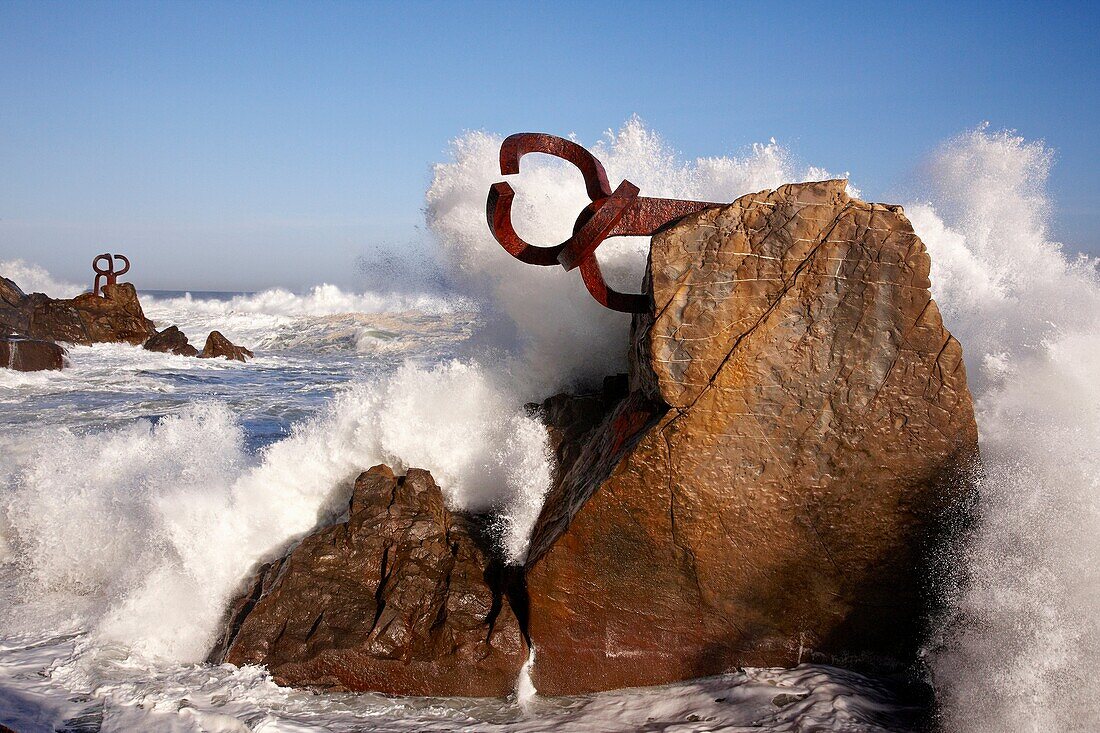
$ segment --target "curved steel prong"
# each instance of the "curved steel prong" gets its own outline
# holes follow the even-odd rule
[[[590,200],[597,201],[612,195],[605,170],[600,162],[588,151],[578,144],[563,138],[542,133],[516,133],[505,139],[501,146],[499,159],[502,175],[511,175],[519,172],[521,158],[530,153],[542,153],[563,159],[575,165],[581,172]],[[511,209],[515,193],[508,183],[500,182],[491,186],[486,205],[487,222],[494,236],[506,251],[525,263],[543,266],[559,264],[559,254],[572,243],[573,238],[555,246],[542,246],[530,244],[518,236],[511,221]]]
[[[646,294],[621,293],[607,286],[594,252],[604,240],[617,236],[651,235],[684,216],[717,205],[703,202],[639,197],[639,188],[625,179],[612,193],[603,165],[590,152],[570,140],[542,133],[517,133],[506,138],[501,145],[499,160],[502,174],[509,175],[519,173],[521,157],[529,153],[548,154],[573,163],[582,173],[590,203],[578,215],[571,238],[558,245],[545,247],[528,244],[516,234],[511,221],[511,208],[515,193],[509,184],[502,182],[491,185],[486,205],[486,215],[491,232],[504,249],[521,261],[542,266],[559,264],[568,271],[579,267],[584,284],[592,296],[604,306],[617,311],[637,313],[649,311],[650,299]]]
[[[109,275],[113,270],[113,265],[112,256],[108,253],[104,253],[99,255],[98,255],[93,259],[92,266],[95,272],[101,275]],[[106,260],[106,269],[101,269],[98,264],[100,260]]]
[[[592,254],[599,245],[610,236],[612,231],[631,207],[636,199],[639,191],[638,187],[625,179],[610,196],[585,208],[578,217],[574,227],[574,235],[564,243],[564,247],[558,256],[558,261],[566,271],[572,270]]]
[[[104,253],[95,257],[92,262],[93,270],[97,273],[93,284],[93,294],[99,295],[101,290],[101,277],[107,286],[116,284],[118,276],[124,274],[130,270],[130,261],[125,255]],[[120,270],[114,270],[115,260],[120,260],[124,263],[124,267]],[[100,261],[106,261],[106,267],[102,269],[99,265]]]
[[[525,263],[544,266],[559,264],[557,257],[567,243],[547,247],[531,245],[518,236],[513,227],[511,220],[511,209],[515,191],[507,182],[500,182],[491,186],[486,205],[487,220],[491,231],[498,242],[510,254]]]
[[[628,313],[643,313],[648,312],[650,305],[649,297],[645,294],[620,293],[606,284],[599,266],[597,257],[593,254],[580,263],[580,271],[582,279],[587,289],[594,299],[602,305],[612,310]]]
[[[505,175],[518,174],[520,167],[520,159],[525,155],[531,153],[541,153],[560,158],[571,163],[581,171],[590,201],[595,201],[611,195],[612,191],[603,166],[590,152],[575,142],[559,137],[543,133],[516,133],[505,139],[501,146],[499,158],[501,173]]]
[[[106,280],[107,284],[111,282],[110,276],[113,270],[113,261],[109,253],[103,253],[95,257],[92,262],[93,271],[97,273],[94,279],[93,286],[93,295],[99,295],[101,288],[101,279]],[[105,269],[101,269],[98,264],[101,260],[105,260],[107,264]]]

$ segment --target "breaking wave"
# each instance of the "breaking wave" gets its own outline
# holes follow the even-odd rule
[[[370,384],[359,384],[340,393],[320,416],[297,426],[292,435],[252,457],[245,452],[243,428],[222,402],[195,403],[157,421],[141,420],[97,434],[52,427],[0,438],[3,523],[0,540],[8,561],[20,567],[20,594],[36,601],[34,614],[24,606],[8,610],[5,626],[25,632],[55,627],[73,614],[94,619],[101,639],[121,643],[144,656],[187,662],[200,661],[208,650],[228,597],[252,567],[346,507],[352,479],[366,467],[386,462],[400,472],[409,466],[429,466],[452,506],[473,510],[502,509],[502,545],[512,555],[521,557],[549,475],[542,424],[505,400],[510,393],[485,372],[455,361],[424,369],[408,365]]]

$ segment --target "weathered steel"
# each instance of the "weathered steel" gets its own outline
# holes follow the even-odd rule
[[[130,263],[128,259],[125,255],[104,253],[94,257],[92,264],[93,270],[97,273],[94,281],[93,294],[99,295],[101,291],[101,278],[105,279],[105,284],[110,285],[116,284],[118,276],[125,274],[130,268]],[[115,270],[115,260],[120,260],[124,263],[124,267],[120,270]],[[99,263],[103,259],[107,263],[105,268],[100,268]]]
[[[594,252],[605,239],[618,236],[648,236],[665,226],[689,214],[721,204],[695,201],[641,197],[637,186],[625,180],[612,192],[605,170],[599,160],[577,143],[545,133],[516,133],[505,139],[500,149],[500,166],[503,176],[519,173],[521,157],[529,153],[543,153],[563,159],[575,165],[582,173],[590,203],[578,215],[571,238],[557,245],[549,246],[533,245],[520,238],[513,228],[510,214],[515,192],[507,182],[498,182],[490,187],[486,205],[487,222],[494,236],[506,251],[525,263],[543,266],[559,264],[567,271],[580,267],[583,282],[592,296],[605,307],[622,312],[645,312],[648,308],[648,298],[643,294],[620,293],[606,285]]]

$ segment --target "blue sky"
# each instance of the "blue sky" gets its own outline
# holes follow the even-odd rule
[[[449,141],[464,130],[574,132],[587,143],[636,114],[685,156],[734,154],[773,137],[807,163],[850,173],[867,198],[890,201],[923,158],[945,139],[983,123],[1043,139],[1057,151],[1052,180],[1056,234],[1069,248],[1100,254],[1100,53],[1098,4],[865,5],[834,4],[478,3],[0,3],[0,260],[22,256],[69,280],[88,280],[91,255],[110,249],[129,252],[144,287],[252,289],[280,284],[298,288],[323,280],[354,286],[356,258],[377,246],[424,247],[422,206],[432,163],[444,159]]]

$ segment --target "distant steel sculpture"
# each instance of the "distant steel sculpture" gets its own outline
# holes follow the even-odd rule
[[[510,213],[515,192],[507,182],[498,182],[490,187],[486,209],[488,224],[494,236],[507,252],[525,263],[543,266],[560,264],[566,271],[579,267],[582,279],[590,294],[605,307],[622,312],[644,312],[648,310],[648,297],[643,294],[620,293],[606,285],[594,252],[605,239],[618,236],[649,236],[686,215],[722,204],[682,200],[640,197],[638,187],[624,179],[613,192],[602,164],[588,150],[569,140],[543,133],[516,133],[505,139],[500,150],[500,167],[502,175],[518,174],[520,158],[529,153],[549,154],[572,163],[581,171],[591,203],[582,210],[575,223],[572,236],[563,243],[553,246],[536,246],[523,241],[513,229]]]
[[[130,262],[126,256],[118,254],[111,254],[105,253],[96,256],[93,260],[92,264],[93,270],[97,273],[94,281],[93,294],[97,295],[101,295],[101,278],[105,278],[105,284],[110,285],[116,284],[118,276],[125,274],[130,268]],[[115,260],[120,260],[124,263],[124,267],[120,270],[115,270]],[[105,260],[107,264],[105,269],[101,268],[99,264],[101,260]]]

